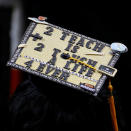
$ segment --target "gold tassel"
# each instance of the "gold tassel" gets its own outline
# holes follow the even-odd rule
[[[118,131],[118,127],[116,115],[116,111],[115,106],[113,94],[113,88],[111,84],[111,80],[109,80],[109,84],[108,89],[110,91],[110,95],[108,99],[109,104],[110,108],[110,110],[112,121],[114,131]]]

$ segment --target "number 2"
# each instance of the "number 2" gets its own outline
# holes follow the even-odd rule
[[[41,52],[44,47],[44,44],[43,43],[39,43],[38,42],[37,47],[34,48],[34,50]]]
[[[53,31],[55,30],[51,27],[47,27],[47,29],[46,27],[47,31],[43,33],[50,36],[51,36]]]

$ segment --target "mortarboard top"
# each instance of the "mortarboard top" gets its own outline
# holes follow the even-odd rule
[[[14,54],[7,64],[7,65],[39,76],[65,85],[97,96],[103,85],[107,77],[114,77],[117,71],[114,66],[121,55],[119,54],[127,51],[127,47],[125,45],[116,42],[111,44],[111,45],[101,41],[82,35],[60,27],[49,23],[45,21],[48,18],[39,16],[41,17],[35,18],[28,18],[32,21],[26,31],[21,41]]]

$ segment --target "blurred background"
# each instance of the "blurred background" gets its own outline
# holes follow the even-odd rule
[[[28,26],[30,22],[27,18],[30,17],[46,16],[48,18],[48,22],[68,29],[85,35],[99,40],[110,44],[113,42],[122,42],[128,47],[129,51],[121,56],[115,67],[119,70],[115,78],[112,79],[112,83],[114,87],[114,91],[117,97],[118,96],[120,104],[120,110],[122,110],[124,120],[123,123],[129,128],[129,117],[130,109],[129,111],[130,101],[130,69],[131,65],[130,62],[131,58],[130,51],[130,25],[130,8],[122,3],[121,7],[118,3],[116,5],[112,4],[110,5],[106,3],[102,5],[95,3],[89,3],[87,0],[86,2],[78,1],[71,3],[71,1],[63,1],[57,2],[59,1],[29,0],[0,0],[0,43],[1,41],[0,52],[1,86],[0,93],[0,118],[2,122],[0,128],[5,127],[8,123],[8,107],[9,97],[14,91],[18,83],[25,79],[26,79],[26,75],[22,72],[17,71],[13,70],[13,71],[5,65],[14,51],[22,36],[25,30]]]

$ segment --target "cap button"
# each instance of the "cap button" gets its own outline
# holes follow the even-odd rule
[[[48,17],[40,16],[39,15],[38,20],[43,21],[45,21],[47,18]]]

